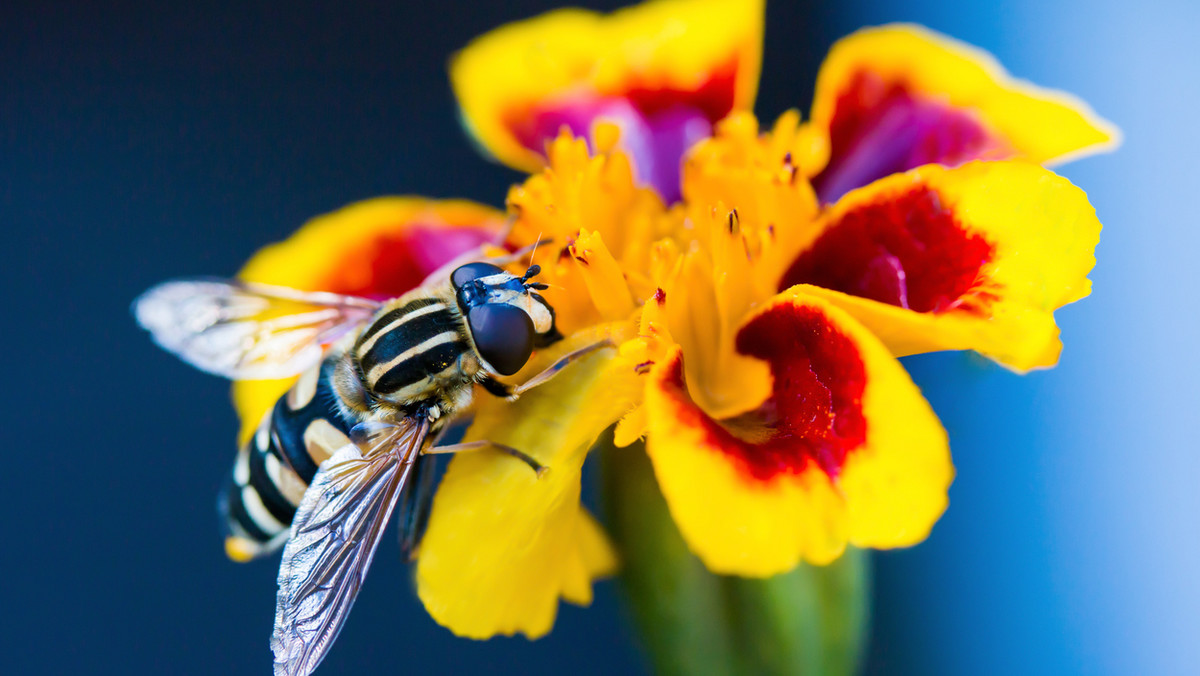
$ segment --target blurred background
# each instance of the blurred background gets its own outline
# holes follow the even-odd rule
[[[215,494],[233,459],[235,425],[225,383],[190,369],[153,346],[134,326],[127,307],[139,291],[170,276],[232,273],[259,246],[282,238],[311,216],[372,195],[410,193],[499,203],[517,174],[480,159],[459,129],[445,71],[446,58],[478,33],[557,6],[551,1],[281,4],[9,2],[0,8],[0,279],[4,292],[5,366],[0,397],[5,443],[0,652],[6,674],[267,674],[277,559],[241,566],[226,561],[217,534]],[[937,355],[905,360],[950,431],[958,473],[947,514],[918,548],[876,556],[876,600],[869,674],[1191,674],[1200,670],[1200,460],[1194,435],[1200,378],[1196,208],[1200,58],[1194,34],[1200,11],[1195,3],[1092,1],[978,3],[845,0],[833,4],[770,2],[758,114],[771,118],[790,106],[807,110],[818,63],[833,40],[863,25],[912,20],[990,50],[1017,76],[1076,93],[1125,130],[1121,151],[1069,165],[1060,171],[1088,192],[1105,225],[1092,297],[1059,313],[1067,350],[1054,371],[1019,378],[967,355]],[[387,540],[340,642],[319,673],[464,672],[601,674],[645,669],[612,583],[602,583],[592,610],[563,606],[556,630],[544,640],[459,641],[433,623],[415,600],[393,540]]]

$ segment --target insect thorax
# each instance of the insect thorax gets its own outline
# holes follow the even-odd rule
[[[335,386],[349,409],[364,419],[399,408],[398,413],[413,415],[419,410],[447,413],[469,405],[474,379],[480,368],[464,319],[451,294],[428,290],[419,290],[388,303],[339,358],[334,374]]]

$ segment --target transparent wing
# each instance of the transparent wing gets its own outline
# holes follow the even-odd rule
[[[410,478],[402,493],[398,518],[399,526],[400,553],[403,560],[407,561],[415,559],[416,548],[422,539],[427,526],[432,503],[432,497],[439,471],[438,455],[426,455],[419,458],[412,471],[415,476]]]
[[[382,304],[368,299],[323,292],[303,292],[292,289],[234,280],[208,279],[184,279],[164,283],[151,288],[135,301],[133,309],[138,323],[150,332],[157,344],[203,371],[237,380],[275,379],[296,375],[319,361],[325,346],[368,320]]]
[[[401,558],[405,561],[415,560],[416,549],[424,535],[431,509],[433,492],[445,469],[445,464],[437,454],[421,455],[414,465],[413,474],[406,483],[400,499],[398,519],[398,530]],[[451,445],[461,441],[471,422],[471,416],[458,416],[442,427],[438,435],[429,442],[429,446]]]
[[[358,593],[386,525],[428,434],[428,421],[409,418],[396,425],[362,423],[351,432],[355,442],[340,449],[320,467],[303,498],[292,523],[291,536],[284,549],[279,576],[275,627],[271,642],[277,676],[309,675],[318,665],[337,636]]]

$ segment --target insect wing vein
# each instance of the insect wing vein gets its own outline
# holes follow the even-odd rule
[[[307,675],[315,669],[338,634],[357,595],[402,488],[428,435],[429,424],[425,419],[407,418],[392,426],[381,427],[338,450],[322,464],[302,500],[292,524],[291,537],[284,549],[280,571],[275,628],[271,643],[277,676]]]
[[[184,279],[164,283],[152,288],[135,301],[133,309],[139,325],[150,331],[157,344],[203,371],[237,380],[271,379],[296,375],[320,360],[324,346],[368,321],[380,304],[376,301],[324,292],[309,292],[233,280],[207,279]]]

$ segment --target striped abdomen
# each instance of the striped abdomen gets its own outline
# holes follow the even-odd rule
[[[236,560],[244,561],[269,552],[283,544],[297,507],[319,464],[348,442],[349,425],[339,409],[327,375],[329,366],[322,364],[303,374],[292,388],[266,415],[253,436],[239,450],[232,475],[219,500],[219,508],[224,517],[227,555]]]
[[[460,357],[471,350],[464,323],[457,309],[448,302],[439,298],[424,297],[411,300],[400,299],[394,307],[382,311],[378,317],[360,336],[352,351],[360,369],[364,386],[374,394],[398,402],[419,401],[449,381],[460,380],[469,375],[460,373]]]

